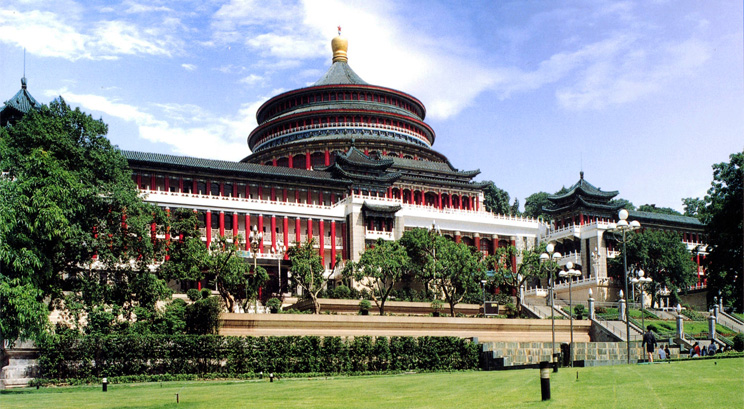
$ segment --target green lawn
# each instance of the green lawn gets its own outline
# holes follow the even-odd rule
[[[109,385],[109,392],[103,393],[100,386],[46,388],[5,391],[0,396],[0,408],[208,408],[394,408],[683,408],[744,408],[744,358],[735,358],[638,365],[571,369],[563,368],[557,373],[551,373],[552,401],[541,402],[539,373],[537,369],[508,371],[416,374],[364,377],[339,377],[327,379],[288,379],[270,383],[266,381],[215,381]],[[176,405],[176,393],[180,394],[180,403]]]

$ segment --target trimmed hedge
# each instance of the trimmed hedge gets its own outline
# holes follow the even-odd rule
[[[452,337],[381,337],[375,338],[364,336],[352,338],[305,336],[275,337],[227,337],[215,335],[110,335],[78,337],[53,336],[40,343],[39,367],[41,379],[83,379],[93,377],[121,377],[147,375],[196,375],[215,374],[233,377],[250,373],[319,373],[332,374],[356,372],[417,370],[424,371],[477,369],[479,346],[469,340]]]

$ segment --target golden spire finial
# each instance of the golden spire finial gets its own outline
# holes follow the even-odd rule
[[[348,60],[347,54],[348,48],[348,42],[345,38],[341,37],[341,26],[338,26],[338,36],[333,39],[331,44],[333,52],[333,62],[347,62]]]

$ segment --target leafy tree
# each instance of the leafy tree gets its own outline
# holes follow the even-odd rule
[[[705,200],[707,205],[703,217],[706,222],[706,234],[710,252],[707,258],[708,276],[708,286],[715,291],[709,291],[709,296],[717,295],[717,290],[721,292],[722,297],[740,312],[744,312],[744,217],[743,213],[744,203],[744,153],[730,154],[730,162],[713,164],[713,180]]]
[[[617,198],[609,201],[609,205],[618,207],[623,208],[629,211],[636,210],[636,206],[631,202],[626,199],[621,198]]]
[[[685,198],[681,200],[683,201],[684,212],[683,214],[684,216],[695,217],[701,220],[706,210],[706,204],[704,199],[694,198]]]
[[[538,192],[528,196],[525,200],[525,210],[523,215],[526,217],[537,218],[542,215],[546,220],[550,220],[550,215],[543,209],[546,208],[551,207],[551,203],[548,199],[549,194],[545,192]]]
[[[658,230],[647,230],[628,236],[626,247],[627,260],[629,271],[634,267],[643,269],[647,276],[653,279],[653,285],[657,287],[667,287],[672,290],[685,288],[695,281],[696,264],[692,261],[690,253],[678,233]],[[623,278],[623,255],[621,254],[609,262],[609,272],[613,277]],[[651,291],[653,295],[657,291]]]
[[[486,277],[482,262],[482,254],[473,247],[469,247],[462,243],[456,243],[446,238],[438,236],[436,244],[438,248],[433,275],[435,285],[443,294],[450,307],[450,315],[455,317],[455,306],[462,301],[468,293],[478,293],[480,280]]]
[[[484,206],[487,211],[498,214],[509,214],[510,210],[509,202],[510,200],[510,194],[504,190],[497,187],[492,181],[488,181],[487,185],[484,189]]]
[[[639,211],[655,213],[671,215],[682,215],[681,213],[674,209],[666,207],[658,207],[654,204],[645,204],[638,207],[637,210]]]
[[[513,216],[520,216],[521,214],[519,210],[520,204],[518,198],[515,198],[513,203],[511,207],[510,206],[509,214]]]
[[[545,251],[546,244],[542,243],[538,248],[519,250],[514,246],[499,247],[496,253],[490,256],[486,260],[486,265],[493,269],[495,273],[493,280],[493,285],[498,286],[503,285],[517,290],[517,315],[521,314],[521,307],[522,301],[519,296],[519,289],[528,281],[546,277],[547,271],[540,262],[540,254]],[[514,273],[513,260],[520,261]]]
[[[227,237],[218,237],[212,240],[209,251],[202,241],[198,228],[196,214],[192,211],[185,209],[177,209],[172,216],[171,226],[170,230],[178,239],[170,243],[168,251],[169,259],[160,266],[159,273],[164,279],[194,280],[198,281],[207,278],[213,279],[225,307],[229,311],[235,311],[237,305],[242,305],[244,309],[248,302],[256,297],[260,288],[269,278],[266,270],[259,266],[252,272],[252,266],[243,259],[237,256],[237,250],[242,246],[242,240],[240,236],[233,237],[233,241],[229,242]]]
[[[454,308],[464,297],[470,291],[478,292],[478,284],[484,273],[481,261],[481,253],[473,248],[468,248],[464,243],[456,243],[440,235],[435,230],[417,229],[406,231],[400,241],[411,259],[412,269],[417,277],[428,286],[429,282],[443,296],[450,306],[450,312],[454,317]]]
[[[371,290],[372,297],[380,312],[380,315],[384,315],[384,306],[394,286],[400,282],[405,274],[410,268],[410,259],[404,247],[396,241],[386,241],[379,238],[374,246],[367,249],[361,256],[360,261],[354,265],[354,278],[359,282],[367,285]]]
[[[324,274],[325,270],[320,256],[313,246],[315,245],[315,239],[311,239],[303,243],[289,248],[287,252],[291,265],[292,279],[294,285],[300,286],[310,298],[313,303],[313,311],[316,315],[320,313],[320,306],[318,300],[318,294],[322,291],[325,281]]]
[[[39,312],[46,302],[62,308],[75,319],[99,307],[114,309],[128,317],[140,303],[150,305],[168,295],[165,285],[152,276],[146,265],[158,257],[159,242],[151,239],[151,223],[159,221],[160,213],[156,207],[143,203],[133,182],[125,159],[106,139],[107,127],[102,121],[93,119],[78,109],[72,109],[60,98],[46,106],[31,111],[11,127],[0,129],[0,170],[6,173],[0,178],[0,282],[2,297],[0,304],[0,326],[9,337],[35,338],[45,326],[34,325],[21,329],[15,327],[22,321],[11,316],[40,318]]]

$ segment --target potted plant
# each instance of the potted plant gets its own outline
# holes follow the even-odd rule
[[[369,300],[363,299],[359,302],[359,311],[361,315],[368,315],[371,308],[371,304]]]
[[[432,314],[435,318],[436,317],[440,316],[440,312],[443,306],[443,304],[442,300],[438,299],[434,299],[431,303],[431,307],[433,311]]]
[[[274,297],[275,298],[270,298],[267,302],[267,306],[271,312],[272,313],[276,313],[281,309],[282,303],[278,298]]]

